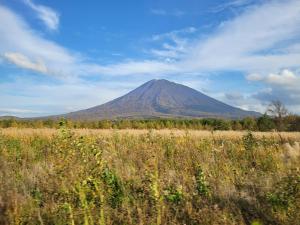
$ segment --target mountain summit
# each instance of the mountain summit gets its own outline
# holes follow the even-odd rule
[[[242,118],[248,116],[258,116],[259,113],[243,110],[226,104],[210,97],[200,92],[186,86],[163,79],[159,80],[152,80],[147,82],[125,95],[116,99],[101,105],[87,109],[69,113],[62,116],[72,119],[102,119],[125,118],[143,118],[166,117],[191,117],[189,118],[201,117]]]

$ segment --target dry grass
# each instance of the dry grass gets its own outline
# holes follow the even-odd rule
[[[168,130],[92,130],[82,129],[78,130],[54,129],[1,129],[0,134],[0,224],[81,224],[88,225],[101,224],[216,224],[275,224],[297,225],[300,220],[300,174],[299,133],[267,133],[221,132]]]
[[[225,140],[234,139],[241,139],[248,131],[218,131],[194,130],[162,129],[160,130],[151,130],[152,133],[156,135],[169,136],[169,135],[178,136],[184,136],[188,135],[193,137],[202,138],[227,139]],[[50,137],[54,135],[58,134],[59,130],[50,128],[40,128],[36,129],[32,128],[7,128],[3,129],[0,129],[0,134],[11,136],[19,137],[36,136]],[[88,135],[103,136],[101,135],[109,136],[113,133],[123,135],[142,135],[146,134],[150,131],[146,129],[122,129],[118,130],[114,129],[72,129],[73,132],[78,135]],[[264,138],[281,139],[291,141],[295,141],[300,140],[300,132],[252,132],[256,138]]]

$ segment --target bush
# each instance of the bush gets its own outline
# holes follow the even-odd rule
[[[266,114],[262,115],[264,116],[258,118],[257,125],[259,130],[262,131],[270,131],[274,129],[275,129],[275,124],[271,117],[270,117]]]

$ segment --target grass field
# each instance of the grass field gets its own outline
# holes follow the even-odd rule
[[[32,129],[10,129],[0,129],[0,224],[82,224],[86,225],[101,224],[260,224],[300,224],[300,133],[256,133],[225,131],[221,132],[172,130],[104,130]]]
[[[154,129],[150,132],[155,135],[168,136],[186,136],[186,135],[199,138],[220,139],[241,139],[248,131],[218,131],[196,130],[191,130],[169,129],[162,129],[156,130]],[[112,134],[127,135],[133,135],[135,136],[148,134],[150,130],[144,129],[80,129],[72,129],[72,132],[76,135],[80,135],[84,136],[88,135],[99,136],[111,136]],[[24,137],[32,136],[36,136],[36,135],[50,138],[54,135],[56,135],[60,132],[58,129],[46,128],[9,128],[1,129],[0,127],[0,133],[7,136]],[[260,139],[263,138],[279,139],[283,139],[283,141],[300,141],[300,132],[251,132],[255,137]]]

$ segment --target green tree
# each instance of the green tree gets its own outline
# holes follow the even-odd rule
[[[275,124],[271,117],[266,114],[264,114],[264,115],[259,118],[258,117],[257,123],[258,129],[261,131],[269,131],[273,129],[275,129]]]
[[[250,131],[256,130],[257,126],[256,121],[254,118],[250,117],[247,117],[242,120],[243,128],[243,129],[248,130],[252,130]]]
[[[289,124],[289,128],[288,126],[289,131],[300,131],[300,116],[295,115],[291,115],[285,118],[287,123]]]

